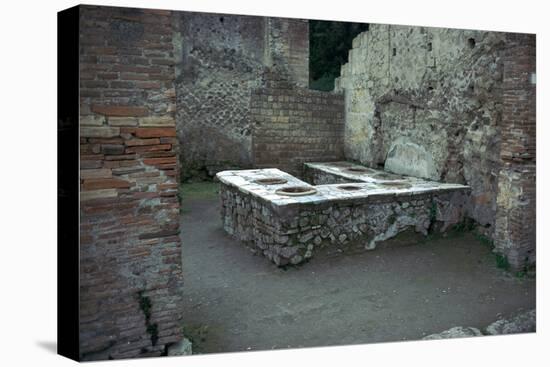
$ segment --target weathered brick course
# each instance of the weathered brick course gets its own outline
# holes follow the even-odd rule
[[[131,106],[104,106],[92,105],[92,112],[109,116],[148,116],[148,111],[145,107]],[[134,86],[131,84],[111,84],[116,87],[131,88]],[[101,88],[107,88],[108,84],[102,85],[96,85],[96,87]]]

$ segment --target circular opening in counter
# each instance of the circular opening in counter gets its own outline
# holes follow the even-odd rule
[[[264,185],[271,185],[284,184],[288,182],[286,179],[285,179],[274,177],[270,178],[263,178],[254,180],[253,182],[256,183]]]
[[[373,178],[377,179],[386,180],[398,180],[403,178],[401,176],[389,173],[384,172],[382,173],[378,173],[373,176]]]
[[[355,173],[367,173],[371,172],[371,170],[367,168],[363,167],[350,167],[345,170]]]
[[[410,188],[411,186],[411,185],[407,183],[393,182],[381,182],[383,183],[378,183],[378,185],[387,188],[392,188],[401,189]]]
[[[345,191],[355,191],[363,189],[363,187],[351,185],[343,185],[341,186],[337,186],[338,189]]]
[[[278,189],[275,192],[276,194],[290,196],[303,196],[315,194],[317,191],[316,189],[312,187],[302,186],[293,186],[289,187],[286,187]]]

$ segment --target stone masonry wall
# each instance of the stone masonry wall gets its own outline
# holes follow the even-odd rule
[[[495,242],[496,250],[506,256],[512,268],[519,270],[534,263],[536,255],[536,119],[536,40],[534,35],[524,34],[507,34],[507,49],[504,54],[503,117],[502,139],[500,155],[502,166],[499,174]]]
[[[205,179],[224,169],[252,167],[251,106],[252,91],[264,86],[264,72],[271,70],[295,85],[307,86],[309,74],[309,37],[307,20],[183,12],[173,12],[173,24],[176,71],[177,113],[178,137],[182,147],[180,157],[183,179]]]
[[[374,25],[354,39],[348,62],[342,68],[342,76],[336,80],[336,90],[344,90],[346,100],[345,147],[346,157],[374,167],[383,165],[385,170],[441,181],[468,184],[472,190],[468,206],[468,215],[484,226],[487,235],[492,236],[494,232],[496,208],[496,196],[500,163],[500,133],[503,129],[502,121],[503,51],[505,43],[505,33],[466,30],[382,25]]]
[[[266,87],[252,91],[252,118],[254,126],[252,147],[254,166],[259,168],[275,167],[299,177],[302,176],[303,163],[310,161],[334,161],[343,159],[344,155],[343,137],[344,119],[344,100],[342,94],[316,91],[294,86],[287,81],[278,79],[276,75],[269,75]]]
[[[80,13],[80,244],[80,357],[84,360],[110,359],[161,355],[167,346],[182,339],[179,311],[181,298],[180,291],[182,279],[179,221],[177,150],[175,119],[174,57],[172,43],[171,12],[123,8],[80,6]]]
[[[265,18],[259,17],[183,12],[173,12],[174,44],[176,52],[177,128],[182,149],[180,156],[183,179],[198,177],[207,178],[222,169],[251,166],[250,91],[262,85],[265,53],[264,46]]]

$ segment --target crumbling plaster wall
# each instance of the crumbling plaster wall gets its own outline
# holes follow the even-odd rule
[[[207,179],[219,171],[232,168],[249,168],[253,166],[252,149],[251,92],[265,85],[264,74],[269,69],[295,85],[307,86],[309,73],[309,47],[308,24],[306,20],[232,15],[183,12],[175,12],[173,16],[173,39],[175,54],[177,109],[176,117],[181,148],[180,160],[183,180],[194,178]]]
[[[372,24],[367,32],[363,32],[354,39],[348,63],[342,66],[341,77],[335,81],[335,90],[344,90],[346,103],[344,140],[346,157],[373,167],[382,166],[389,171],[449,182],[470,184],[472,190],[468,206],[469,215],[486,227],[491,236],[495,223],[497,180],[499,167],[500,133],[502,118],[502,92],[503,68],[501,55],[505,39],[505,33]]]

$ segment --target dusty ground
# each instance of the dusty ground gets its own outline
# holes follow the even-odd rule
[[[515,277],[496,267],[495,260],[488,247],[470,233],[456,234],[443,238],[426,239],[406,234],[371,252],[329,252],[321,254],[302,266],[285,270],[277,268],[265,258],[254,255],[245,247],[225,234],[221,226],[217,199],[211,185],[207,190],[193,189],[184,196],[182,218],[183,264],[185,283],[184,328],[186,335],[193,339],[193,353],[207,353],[366,343],[419,339],[428,334],[437,333],[455,326],[471,326],[483,329],[500,316],[535,307],[535,280]]]

